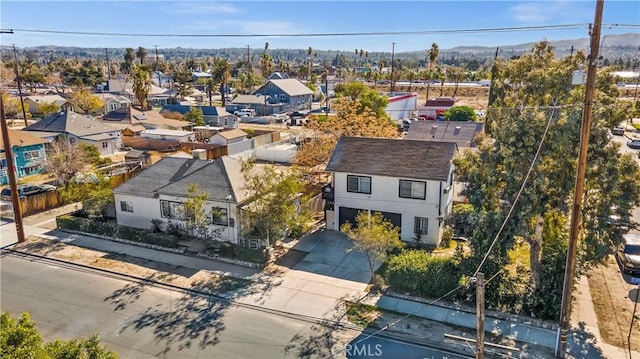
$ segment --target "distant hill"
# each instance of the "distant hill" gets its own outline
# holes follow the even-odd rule
[[[624,58],[629,56],[636,57],[640,48],[640,33],[628,33],[617,35],[608,35],[604,34],[601,39],[601,55],[605,57],[614,58],[620,57]],[[551,41],[550,42],[558,56],[565,56],[569,54],[573,45],[574,52],[581,50],[588,53],[589,49],[589,38],[574,39]],[[441,49],[439,53],[446,54],[468,54],[482,57],[495,55],[496,47],[468,46],[461,46],[448,49]],[[506,56],[524,53],[532,49],[534,42],[524,43],[523,44],[499,46],[499,55],[503,57]]]
[[[640,33],[631,33],[615,35],[607,35],[605,30],[602,39],[601,55],[605,58],[612,59],[637,59],[640,47]],[[178,47],[158,49],[159,54],[168,60],[179,59],[213,57],[222,57],[234,62],[246,59],[246,48],[190,49]],[[471,46],[460,46],[448,49],[440,49],[439,63],[458,65],[460,58],[471,58],[479,64],[486,64],[492,61],[497,47]],[[31,51],[37,53],[40,58],[65,57],[104,59],[105,55],[105,48],[84,48],[65,46],[48,46],[22,48],[19,52]],[[351,66],[363,63],[363,57],[357,57],[353,51],[330,51],[316,50],[314,54],[314,62],[328,65]],[[570,53],[572,46],[574,51],[588,51],[589,42],[588,38],[549,41],[555,49],[556,56],[564,57]],[[307,49],[277,49],[269,49],[269,53],[273,58],[300,64],[306,62],[307,54]],[[499,56],[503,58],[520,55],[530,50],[535,43],[531,42],[515,45],[499,45]],[[399,52],[394,55],[400,60],[409,60],[424,67],[427,49],[419,51]],[[387,63],[390,59],[390,52],[369,52],[369,62],[384,59]],[[121,61],[125,51],[125,48],[109,48],[109,58]],[[3,61],[10,61],[12,55],[10,46],[0,46]],[[256,63],[263,50],[255,48],[252,52],[252,60]],[[153,49],[148,49],[148,58],[152,61],[154,54]]]

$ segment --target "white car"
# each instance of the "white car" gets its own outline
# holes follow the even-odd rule
[[[240,117],[244,117],[255,116],[255,110],[251,109],[242,109],[240,110],[234,111],[234,113],[233,114]]]

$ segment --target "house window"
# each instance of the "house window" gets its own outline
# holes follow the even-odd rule
[[[120,205],[122,213],[123,212],[134,212],[132,202],[122,201],[120,201]]]
[[[42,155],[41,151],[35,150],[31,150],[33,151],[26,151],[23,153],[24,159],[25,161],[36,160],[40,159]]]
[[[428,218],[420,217],[415,217],[414,220],[414,233],[417,235],[426,235],[428,232]]]
[[[112,111],[115,110],[119,108],[119,104],[117,103],[112,102],[109,104],[109,108],[111,112]]]
[[[422,199],[422,200],[426,199],[426,182],[418,181],[400,180],[399,193],[399,197],[403,198]]]
[[[183,203],[162,200],[160,201],[161,211],[161,218],[180,218],[184,211],[184,207]]]
[[[102,142],[102,147],[103,149],[108,148],[108,142]]]
[[[281,100],[285,100],[286,98],[286,94],[279,94],[279,99]]]
[[[347,175],[347,192],[371,194],[371,177],[361,176]]]
[[[228,213],[227,209],[218,207],[214,207],[213,209],[212,207],[212,223],[216,225],[228,226]]]

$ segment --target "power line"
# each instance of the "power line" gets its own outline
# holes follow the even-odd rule
[[[236,38],[267,37],[331,37],[354,36],[373,36],[404,35],[435,35],[458,34],[490,33],[509,32],[521,32],[547,30],[560,30],[583,29],[588,27],[589,23],[577,23],[573,24],[542,25],[538,26],[508,27],[465,29],[433,30],[403,31],[367,32],[347,32],[325,33],[288,33],[254,34],[234,34],[222,33],[218,34],[196,33],[189,34],[171,33],[127,33],[105,32],[77,31],[69,31],[46,29],[21,29],[17,28],[7,29],[1,29],[1,31],[34,33],[75,35],[90,36],[131,37],[177,37],[208,38],[213,37]],[[632,29],[640,29],[640,25],[634,24],[607,24],[606,26],[613,28]]]

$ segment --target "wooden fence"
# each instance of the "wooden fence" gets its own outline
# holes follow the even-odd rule
[[[21,212],[23,217],[29,216],[68,204],[70,203],[65,200],[60,192],[56,190],[56,191],[47,192],[27,197],[20,200],[20,204]],[[114,188],[125,182],[139,173],[139,168],[138,170],[117,175],[110,177],[111,184],[111,188]],[[13,213],[9,213],[12,209],[9,211],[5,210],[2,214],[3,216],[12,217]]]

